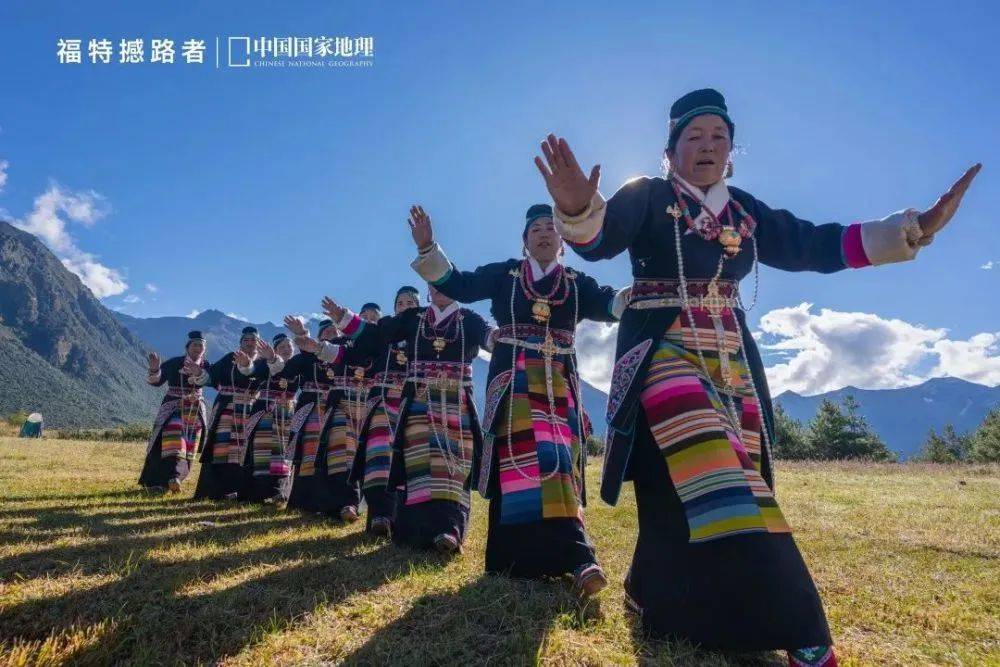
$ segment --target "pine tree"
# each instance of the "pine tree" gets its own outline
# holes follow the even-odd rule
[[[1000,407],[996,407],[988,413],[983,422],[971,438],[970,459],[976,462],[985,463],[1000,463]]]
[[[897,457],[872,430],[860,412],[860,406],[852,395],[846,395],[841,407],[828,399],[824,399],[809,427],[808,445],[816,454],[817,459],[862,459],[876,461],[895,461]]]
[[[953,425],[949,423],[945,427],[941,436],[945,442],[948,450],[956,461],[965,461],[969,459],[972,442],[969,434],[964,434],[960,435],[956,433]]]
[[[800,422],[790,417],[778,403],[774,407],[775,429],[774,456],[779,459],[792,460],[799,460],[816,458],[807,441],[805,430]]]
[[[938,435],[932,427],[928,432],[928,435],[916,459],[918,461],[932,463],[954,463],[956,459],[950,450],[944,437]]]

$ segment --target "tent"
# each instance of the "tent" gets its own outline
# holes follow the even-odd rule
[[[43,418],[41,414],[36,412],[29,415],[20,430],[19,437],[24,438],[41,438],[43,429]]]

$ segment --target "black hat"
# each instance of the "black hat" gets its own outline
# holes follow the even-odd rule
[[[258,337],[258,328],[251,326],[247,326],[242,329],[241,335],[241,339],[248,337]]]
[[[288,339],[287,334],[283,333],[279,333],[272,337],[272,346],[276,346],[283,341]]]
[[[720,116],[728,126],[731,140],[735,137],[735,130],[734,125],[728,114],[728,109],[723,95],[715,89],[706,88],[690,92],[686,94],[673,103],[670,109],[670,126],[667,150],[673,151],[679,136],[688,123],[699,115],[712,114]]]
[[[553,218],[553,211],[551,205],[547,204],[535,204],[527,209],[524,229],[521,238],[526,239],[529,227],[536,220],[545,217]]]
[[[373,309],[374,310],[381,311],[380,307],[377,303],[371,302],[366,302],[361,308],[360,312],[364,312],[364,311]]]
[[[401,295],[406,293],[418,295],[419,297],[419,291],[416,287],[409,285],[404,285],[397,290],[396,295],[397,299]]]
[[[188,340],[185,346],[186,347],[193,342],[200,342],[205,343],[206,341],[201,331],[193,330],[188,333]]]
[[[320,337],[325,329],[334,325],[333,321],[330,319],[324,319],[319,322],[317,333],[317,337]]]

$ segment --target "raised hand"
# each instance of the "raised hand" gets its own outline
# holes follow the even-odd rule
[[[160,360],[158,354],[155,352],[150,352],[148,355],[148,367],[150,373],[155,373],[159,370],[160,366]]]
[[[342,307],[336,302],[326,295],[321,302],[321,306],[325,314],[332,319],[335,323],[339,322],[344,316],[346,312],[346,309]]]
[[[252,362],[250,358],[241,348],[234,353],[234,358],[238,366],[246,367],[252,365]]]
[[[258,339],[256,347],[258,354],[268,362],[273,362],[276,355],[273,347],[262,339]]]
[[[320,346],[319,342],[308,336],[297,336],[294,340],[299,349],[304,352],[315,353],[319,350]]]
[[[414,242],[419,251],[432,245],[434,241],[433,236],[433,230],[430,216],[426,213],[420,205],[411,206],[410,213],[408,220]]]
[[[948,191],[944,194],[928,209],[920,214],[918,219],[923,236],[918,242],[922,245],[927,245],[935,234],[943,228],[951,220],[958,208],[966,191],[981,168],[981,163],[977,163],[968,169],[951,187]]]
[[[185,358],[182,373],[193,378],[201,375],[204,369],[198,364],[188,358]]]
[[[307,336],[308,332],[303,323],[298,317],[291,315],[286,315],[283,320],[286,327],[296,336]]]
[[[577,215],[584,212],[598,188],[600,177],[600,165],[595,165],[591,170],[589,177],[584,173],[565,139],[549,134],[545,141],[540,144],[545,160],[536,156],[534,161],[546,184],[547,189],[559,210],[569,215]]]

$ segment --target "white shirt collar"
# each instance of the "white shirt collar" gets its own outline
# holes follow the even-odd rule
[[[706,194],[699,188],[690,184],[678,176],[674,175],[674,177],[679,183],[683,185],[682,191],[686,194],[693,197],[698,203],[707,208],[715,215],[719,216],[725,208],[730,199],[730,194],[724,178],[711,186]]]
[[[457,311],[460,307],[460,305],[456,300],[443,309],[439,309],[436,304],[430,303],[429,308],[434,316],[433,322],[436,324],[441,322]]]
[[[551,273],[561,264],[561,259],[558,257],[550,263],[547,267],[543,268],[535,258],[529,255],[527,258],[531,269],[531,274],[534,282],[537,282]]]

